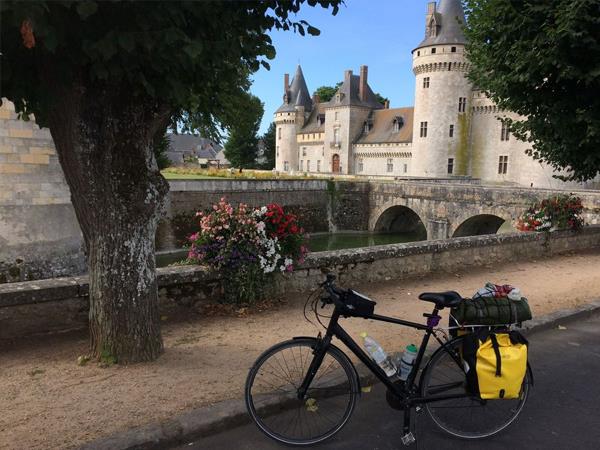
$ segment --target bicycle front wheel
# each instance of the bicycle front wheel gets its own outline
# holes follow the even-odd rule
[[[260,356],[250,371],[246,383],[245,394],[246,404],[250,415],[261,430],[269,437],[284,444],[301,446],[312,445],[325,440],[337,433],[346,423],[350,417],[355,406],[359,388],[358,378],[351,362],[340,350],[333,346],[329,347],[319,368],[304,398],[299,400],[297,392],[314,357],[313,352],[318,340],[311,338],[301,338],[283,342],[272,347]]]
[[[477,439],[491,436],[503,430],[513,422],[521,411],[527,399],[531,382],[528,370],[525,375],[519,398],[513,399],[482,400],[473,396],[438,401],[425,404],[425,408],[432,419],[442,430],[456,437],[467,439]],[[462,367],[459,363],[461,356],[462,338],[457,338],[447,343],[447,352],[440,349],[433,356],[423,376],[421,387],[423,397],[442,395],[463,394],[467,392],[466,376]]]

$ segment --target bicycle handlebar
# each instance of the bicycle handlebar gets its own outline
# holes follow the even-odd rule
[[[340,298],[344,294],[343,290],[336,287],[334,281],[335,283],[336,276],[332,274],[327,274],[326,280],[319,286],[323,287],[329,296],[327,297],[321,297],[322,306],[333,303],[337,306],[343,307],[344,305]]]

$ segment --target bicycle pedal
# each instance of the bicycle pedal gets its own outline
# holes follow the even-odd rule
[[[411,445],[416,442],[416,438],[414,436],[412,432],[410,432],[401,437],[401,441],[404,446],[408,446]]]

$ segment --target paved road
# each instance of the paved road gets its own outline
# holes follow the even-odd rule
[[[530,340],[530,360],[534,369],[535,384],[527,404],[516,422],[498,436],[483,441],[469,442],[453,438],[438,430],[425,413],[417,415],[417,444],[409,447],[415,449],[483,449],[487,450],[550,449],[600,449],[600,315],[583,321],[569,324],[565,330],[553,329],[533,335]],[[312,448],[325,449],[341,449],[380,450],[405,448],[400,444],[401,426],[401,414],[389,408],[385,402],[383,390],[379,387],[361,398],[350,421],[342,431],[331,440]],[[268,440],[253,424],[233,429],[180,447],[178,449],[253,450],[263,450],[287,448]]]

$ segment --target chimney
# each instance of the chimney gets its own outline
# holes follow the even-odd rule
[[[367,86],[368,67],[365,65],[361,65],[360,68],[359,94],[359,97],[361,101],[365,101],[366,98]]]
[[[390,105],[390,104],[389,100],[386,99],[384,103],[384,107],[385,109],[389,109]]]
[[[350,83],[351,78],[353,73],[352,70],[346,70],[344,74],[344,83]]]
[[[320,97],[318,94],[314,93],[312,97],[312,101],[315,106],[317,104],[321,102]]]
[[[436,10],[436,3],[434,0],[433,2],[429,2],[427,6],[427,14],[429,15],[433,14]]]
[[[288,90],[289,92],[289,75],[290,74],[286,73],[284,75],[284,95],[285,103],[289,103]]]

